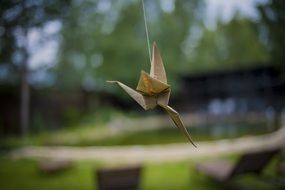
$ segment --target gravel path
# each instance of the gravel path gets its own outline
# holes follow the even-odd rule
[[[283,146],[285,145],[285,127],[283,127],[277,131],[269,134],[251,137],[245,137],[234,139],[221,140],[209,142],[197,142],[198,148],[194,148],[190,143],[162,145],[138,146],[130,146],[94,147],[68,147],[58,146],[54,147],[36,146],[29,146],[14,150],[8,156],[17,159],[22,158],[43,159],[41,158],[50,159],[59,159],[82,160],[97,160],[107,162],[131,163],[154,162],[169,161],[191,159],[196,159],[207,156],[219,156],[229,154],[244,152],[255,151]]]

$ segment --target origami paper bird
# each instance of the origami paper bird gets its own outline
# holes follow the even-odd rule
[[[188,132],[183,123],[178,113],[172,108],[168,105],[171,89],[170,91],[170,86],[167,82],[166,74],[160,52],[155,42],[153,44],[153,48],[151,64],[150,74],[149,74],[142,70],[138,84],[136,90],[133,89],[118,81],[106,81],[108,82],[117,84],[137,102],[141,106],[146,110],[156,108],[154,107],[158,106],[162,107],[169,115],[173,121],[176,126],[183,132],[191,143],[196,147]]]

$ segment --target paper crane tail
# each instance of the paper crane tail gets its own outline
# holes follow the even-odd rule
[[[194,143],[186,128],[183,123],[178,113],[174,109],[167,105],[167,106],[162,105],[158,105],[163,108],[164,108],[169,115],[173,121],[177,128],[179,128],[193,145],[193,146],[197,148],[197,147]]]

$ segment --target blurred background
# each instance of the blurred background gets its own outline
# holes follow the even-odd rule
[[[180,133],[162,110],[156,109],[146,112],[118,87],[105,82],[107,80],[118,80],[134,88],[138,82],[140,71],[150,69],[141,0],[75,0],[71,1],[57,0],[44,1],[40,0],[3,0],[0,5],[0,144],[1,151],[0,182],[5,189],[45,189],[94,189],[93,168],[114,165],[118,160],[95,158],[76,161],[76,168],[51,178],[37,173],[38,162],[31,158],[46,157],[40,154],[30,154],[29,160],[7,158],[10,152],[16,152],[18,156],[19,149],[32,146],[45,147],[68,147],[95,148],[99,146],[105,148],[132,146],[142,148],[154,145],[160,146],[187,144],[187,139]],[[280,0],[154,0],[144,0],[150,40],[156,42],[160,50],[172,91],[170,103],[181,115],[195,142],[210,145],[222,139],[231,139],[270,134],[279,130],[284,119],[285,91],[285,2]],[[144,177],[142,183],[143,189],[168,189],[162,182],[170,179],[169,189],[188,189],[194,185],[198,189],[208,189],[214,185],[206,179],[197,179],[193,170],[194,161],[189,161],[190,153],[185,158],[171,161],[167,164],[162,161],[145,165]],[[6,181],[16,172],[24,178],[12,184]],[[125,162],[143,162],[146,160],[134,158]],[[171,171],[181,177],[177,179],[171,175]],[[76,186],[76,178],[84,184]],[[238,157],[232,153],[230,159]],[[218,189],[222,188],[218,184],[214,184]],[[65,156],[72,160],[73,156]],[[49,154],[48,159],[54,158]]]

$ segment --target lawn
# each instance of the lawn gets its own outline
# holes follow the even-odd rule
[[[40,172],[37,167],[37,162],[29,160],[9,160],[6,158],[0,158],[0,183],[1,189],[10,190],[15,190],[19,189],[24,190],[31,190],[35,189],[46,190],[62,190],[66,189],[71,190],[89,190],[97,189],[96,184],[96,180],[94,173],[98,168],[107,166],[105,164],[94,161],[82,161],[76,162],[75,167],[64,172],[52,175],[47,175]],[[202,175],[198,175],[194,170],[194,164],[196,161],[192,160],[188,161],[160,163],[147,164],[143,165],[143,171],[141,179],[141,185],[142,189],[161,189],[168,190],[177,189],[181,190],[185,189],[206,190],[225,189],[223,185],[215,182]],[[246,176],[242,181],[247,184],[253,184],[259,188],[257,189],[271,189],[272,187],[251,176]],[[266,170],[266,172],[272,173],[275,164],[271,164]],[[233,156],[227,159],[234,161],[237,157]]]
[[[6,152],[6,148],[13,148],[17,146],[30,145],[45,145],[90,146],[97,145],[101,146],[124,145],[134,145],[139,144],[143,145],[156,144],[162,144],[182,142],[187,142],[187,139],[175,127],[140,131],[124,131],[118,134],[108,136],[108,128],[104,127],[84,126],[81,125],[73,128],[61,130],[53,132],[46,132],[29,136],[25,139],[21,139],[17,137],[4,140],[0,144],[2,148],[1,152]],[[0,188],[4,190],[31,190],[36,189],[45,190],[62,190],[66,189],[71,190],[90,190],[96,189],[96,183],[95,171],[99,168],[109,166],[104,163],[96,161],[78,161],[73,168],[67,171],[53,175],[45,175],[38,170],[37,161],[27,160],[11,160],[0,156]],[[198,175],[194,169],[195,162],[202,161],[200,160],[187,160],[176,162],[152,163],[144,164],[141,179],[141,185],[142,189],[150,190],[155,189],[176,189],[181,190],[186,189],[205,190],[212,189],[210,190],[227,189],[221,184],[217,183],[202,175]],[[198,129],[192,128],[189,130],[194,140],[198,139],[199,141],[208,140],[213,140],[223,138],[230,138],[238,136],[261,134],[271,132],[267,130],[260,130],[260,125],[254,125],[250,127],[245,125],[239,125],[240,134],[232,135],[232,130],[226,130],[224,135],[216,132],[221,131],[219,127],[206,127]],[[238,180],[246,184],[252,184],[260,189],[273,189],[271,186],[251,176],[246,176]],[[273,163],[265,172],[273,174],[274,169]],[[233,161],[238,157],[236,156],[226,157]],[[225,125],[224,129],[232,129]],[[107,136],[101,136],[101,134],[107,134]]]
[[[26,145],[41,145],[56,146],[60,145],[67,146],[103,146],[126,145],[146,145],[159,144],[182,143],[186,143],[187,139],[178,129],[173,126],[169,127],[147,130],[143,130],[143,126],[137,131],[133,130],[115,129],[117,130],[116,134],[112,133],[114,129],[103,126],[99,127],[79,125],[79,126],[73,128],[36,134],[31,135],[25,139],[22,139],[17,137],[0,140],[0,145],[2,148],[11,148]],[[205,141],[216,140],[226,138],[233,138],[251,135],[257,135],[272,132],[272,129],[267,128],[266,124],[260,123],[254,124],[240,123],[235,124],[223,124],[208,126],[192,127],[188,129],[194,141]]]
[[[97,162],[77,162],[75,167],[67,171],[53,175],[47,175],[42,173],[38,170],[36,162],[29,160],[20,160],[16,161],[4,159],[1,159],[0,166],[0,181],[1,189],[10,190],[20,189],[23,190],[31,190],[35,189],[48,190],[61,190],[66,189],[70,190],[74,189],[78,190],[82,189],[83,190],[94,189],[96,186],[94,171],[103,165]],[[173,162],[175,163],[153,164],[148,164],[143,168],[142,181],[141,183],[142,189],[190,189],[191,187],[195,187],[195,189],[207,189],[211,186],[211,189],[220,189],[221,186],[209,180],[206,180],[195,175],[191,163],[183,162]]]

